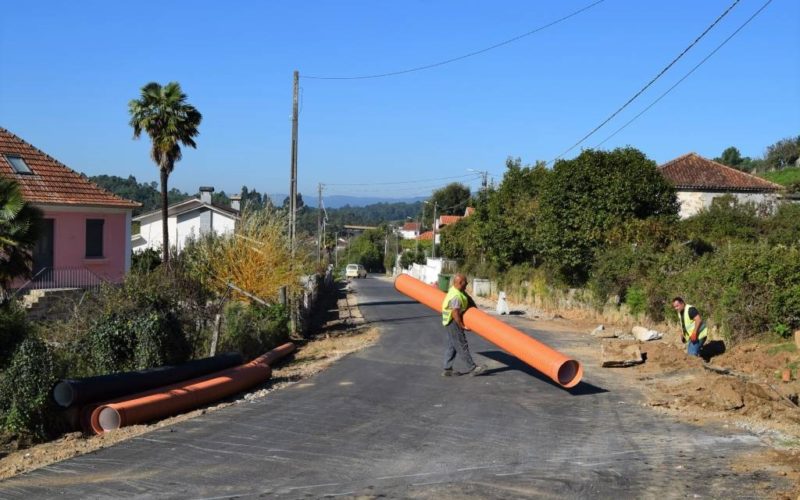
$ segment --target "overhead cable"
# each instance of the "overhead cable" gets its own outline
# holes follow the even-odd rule
[[[720,44],[680,79],[645,108],[631,119],[595,146],[598,148],[626,128],[650,109],[692,74],[726,44],[766,8],[773,0],[768,0],[751,16]]]
[[[734,0],[734,2],[721,14],[690,44],[676,57],[643,87],[620,107],[593,129],[574,144],[553,159],[548,162],[548,164],[552,163],[559,159],[574,149],[604,126],[615,117],[643,93],[675,64],[724,18],[741,0]]]
[[[556,25],[573,17],[603,2],[605,0],[598,0],[593,3],[560,18],[522,34],[495,44],[491,46],[462,55],[434,63],[401,70],[383,73],[353,76],[333,76],[301,75],[301,78],[323,80],[350,80],[373,79],[400,75],[435,68],[471,57],[479,55],[500,47],[507,45]]]
[[[471,174],[465,174],[457,176],[442,177],[436,178],[421,179],[398,181],[370,183],[325,183],[325,186],[364,186],[387,185],[414,184],[422,182],[427,182],[454,179],[475,178],[479,174],[473,173]]]

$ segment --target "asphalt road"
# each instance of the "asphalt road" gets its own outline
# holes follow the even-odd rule
[[[377,345],[345,358],[317,376],[258,400],[207,414],[88,455],[77,457],[0,483],[1,498],[224,498],[234,496],[316,498],[330,495],[441,498],[527,498],[532,496],[568,498],[692,497],[739,498],[762,495],[757,483],[771,480],[762,474],[734,475],[729,466],[742,452],[759,448],[757,437],[741,432],[694,426],[661,416],[641,406],[639,394],[616,383],[613,372],[586,365],[584,381],[572,392],[560,388],[471,333],[469,338],[477,359],[490,367],[485,375],[441,378],[440,359],[444,344],[438,314],[396,293],[387,281],[367,278],[354,284],[365,319],[382,329]],[[566,353],[587,340],[585,335],[532,330],[526,332]],[[537,323],[511,318],[519,326],[535,327]]]

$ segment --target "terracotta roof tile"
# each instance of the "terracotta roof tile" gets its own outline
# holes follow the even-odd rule
[[[405,222],[402,228],[403,231],[418,231],[420,227],[420,223],[412,222]]]
[[[695,153],[688,153],[660,166],[659,170],[666,179],[679,189],[717,190],[734,191],[751,191],[770,192],[781,190],[782,186],[705,158]]]
[[[443,215],[439,217],[439,225],[442,226],[455,223],[462,219],[463,218],[462,216],[454,215]]]
[[[136,208],[142,204],[115,195],[101,188],[68,167],[23,140],[0,126],[0,176],[15,179],[19,184],[24,198],[35,204],[89,206],[100,206],[124,208]],[[19,174],[13,169],[4,154],[20,156],[34,173],[31,174]]]
[[[427,231],[422,233],[415,239],[422,240],[433,240],[433,231]]]

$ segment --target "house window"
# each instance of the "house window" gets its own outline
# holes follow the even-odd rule
[[[99,258],[103,257],[103,233],[104,219],[86,219],[86,258]]]
[[[31,174],[33,173],[22,157],[14,155],[9,155],[4,155],[6,159],[10,164],[12,168],[16,173],[25,174]]]

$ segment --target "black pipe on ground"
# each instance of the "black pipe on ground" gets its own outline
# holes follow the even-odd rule
[[[51,394],[55,403],[64,408],[68,408],[72,406],[110,400],[125,395],[132,394],[194,378],[242,364],[244,360],[239,353],[226,353],[212,357],[195,360],[177,366],[165,366],[144,370],[111,374],[78,379],[65,379],[60,381],[54,386]]]

